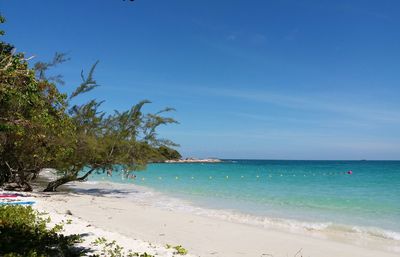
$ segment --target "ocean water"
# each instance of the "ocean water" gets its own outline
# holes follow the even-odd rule
[[[291,229],[322,230],[333,230],[364,234],[394,240],[400,240],[400,161],[297,161],[275,160],[227,160],[221,163],[153,164],[149,165],[146,171],[135,172],[138,177],[134,180],[125,178],[117,173],[110,177],[106,177],[102,174],[94,175],[91,180],[106,180],[118,183],[131,183],[150,188],[174,199],[181,199],[194,210],[210,216],[218,216],[230,220],[267,227],[272,226],[279,226]],[[164,202],[169,198],[162,198]],[[347,174],[350,169],[353,173]]]

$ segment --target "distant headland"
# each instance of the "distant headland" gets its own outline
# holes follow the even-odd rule
[[[222,160],[215,158],[201,158],[203,159],[195,158],[185,158],[183,159],[166,160],[163,162],[168,163],[218,163],[222,162]]]

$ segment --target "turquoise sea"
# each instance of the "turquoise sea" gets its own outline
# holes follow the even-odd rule
[[[276,224],[290,228],[299,227],[309,230],[343,230],[347,232],[367,233],[372,236],[387,238],[393,240],[400,240],[400,161],[298,161],[276,160],[226,160],[222,163],[150,164],[146,171],[136,172],[137,177],[134,181],[115,174],[110,178],[106,178],[102,175],[94,175],[93,180],[108,180],[119,183],[132,183],[150,188],[174,199],[181,199],[204,210],[213,210],[214,216],[220,210],[220,215],[230,220],[266,226]],[[347,174],[350,169],[353,174]]]

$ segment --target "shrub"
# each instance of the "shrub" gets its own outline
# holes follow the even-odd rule
[[[188,253],[188,250],[184,248],[180,245],[174,246],[167,244],[164,246],[168,249],[172,249],[171,248],[175,249],[174,254],[185,255]]]
[[[91,257],[145,257],[156,257],[153,255],[149,254],[145,252],[144,253],[134,252],[130,249],[127,253],[124,249],[124,248],[119,245],[114,241],[109,242],[106,238],[102,237],[98,237],[92,244],[94,246],[102,247],[101,248],[100,254],[94,255]]]
[[[0,207],[0,256],[11,257],[18,257],[22,256],[26,257],[61,256],[69,257],[80,256],[87,250],[75,247],[76,243],[80,242],[81,239],[79,235],[73,235],[65,236],[59,233],[62,229],[62,225],[58,224],[51,228],[47,226],[51,218],[46,218],[41,214],[30,207],[6,205]]]

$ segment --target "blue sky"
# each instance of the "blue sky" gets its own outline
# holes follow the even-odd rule
[[[63,74],[67,83],[61,90],[69,92],[79,83],[81,68],[86,70],[97,60],[101,60],[95,75],[101,87],[78,100],[85,101],[92,98],[105,99],[103,110],[108,111],[126,109],[141,99],[149,99],[154,103],[146,109],[151,112],[169,105],[178,111],[173,115],[181,124],[160,129],[160,134],[180,144],[180,151],[186,156],[233,158],[298,159],[400,159],[400,1],[361,1],[287,0],[278,1],[210,0],[138,0],[132,2],[113,0],[57,1],[24,0],[14,1],[0,0],[1,13],[7,18],[5,39],[36,60],[49,60],[56,51],[67,52],[71,60],[53,71]]]

